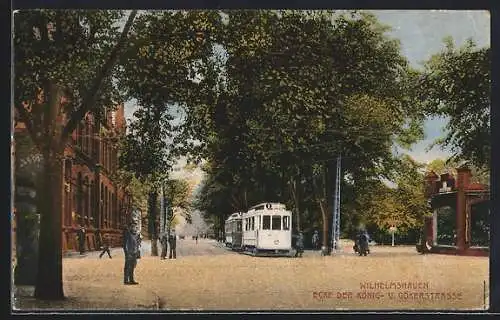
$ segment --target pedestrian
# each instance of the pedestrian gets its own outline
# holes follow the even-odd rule
[[[98,250],[102,249],[102,236],[99,228],[96,228],[95,233],[95,245],[96,243],[95,249]]]
[[[198,235],[196,235],[195,238],[196,244],[198,244]]]
[[[86,232],[84,227],[82,226],[84,225],[80,225],[78,232],[77,230],[77,235],[79,247],[80,255],[83,255],[85,251],[85,243],[86,235],[85,237]]]
[[[317,250],[318,249],[319,241],[319,234],[317,230],[315,230],[313,235],[312,238],[312,245],[314,250]]]
[[[169,259],[176,259],[176,236],[174,231],[171,231],[169,238],[169,248],[170,246],[169,255]]]
[[[134,280],[134,270],[137,264],[137,259],[139,255],[139,236],[136,231],[135,225],[131,222],[128,228],[124,233],[124,249],[125,255],[124,278],[124,284],[129,285],[135,285],[139,283]]]
[[[167,252],[168,246],[168,236],[166,232],[165,232],[161,235],[160,239],[161,247],[161,258],[162,260],[166,259]]]
[[[111,260],[112,257],[110,251],[111,240],[109,234],[105,234],[103,238],[102,245],[102,251],[99,256],[99,258],[103,258],[102,257],[106,252]]]
[[[304,249],[304,237],[302,232],[300,230],[296,239],[296,252],[295,257],[302,257],[302,256]]]

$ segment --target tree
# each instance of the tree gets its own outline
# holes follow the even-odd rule
[[[112,107],[117,101],[117,92],[113,85],[112,78],[115,64],[127,39],[128,32],[136,15],[136,11],[132,11],[120,35],[115,25],[123,14],[119,11],[101,11],[39,10],[37,11],[22,11],[16,14],[14,43],[15,57],[15,87],[14,96],[16,112],[42,157],[43,170],[38,178],[37,189],[38,208],[41,216],[39,246],[39,261],[35,297],[42,299],[60,299],[64,297],[62,281],[62,252],[61,241],[62,161],[64,149],[69,136],[88,111],[100,116],[105,107]]]
[[[425,69],[420,80],[416,82],[418,89],[418,96],[428,114],[449,117],[446,137],[438,140],[437,144],[451,147],[453,152],[453,159],[466,160],[471,162],[478,167],[484,167],[489,168],[491,148],[490,118],[491,70],[491,59],[490,48],[477,48],[471,39],[462,48],[455,48],[451,38],[446,38],[445,43],[445,48],[439,53],[431,57],[425,64]]]
[[[211,166],[203,199],[208,200],[205,209],[218,206],[205,194],[211,194],[221,200],[232,199],[233,209],[223,206],[227,215],[230,210],[245,208],[251,200],[259,202],[271,197],[295,206],[296,220],[300,220],[300,211],[308,209],[322,211],[323,240],[327,242],[329,225],[328,221],[333,205],[332,197],[335,178],[335,160],[341,151],[344,158],[343,169],[358,183],[387,173],[393,166],[391,147],[395,141],[408,145],[420,138],[422,115],[415,110],[412,98],[405,93],[415,75],[399,52],[398,42],[384,36],[385,29],[371,15],[355,13],[352,17],[323,12],[316,15],[302,12],[242,11],[227,12],[228,17],[222,42],[226,57],[219,68],[224,75],[218,86],[213,103],[203,108],[188,108],[186,126],[191,137],[201,141],[200,147],[191,151],[207,159]],[[315,190],[316,201],[301,199],[299,189]],[[293,191],[292,202],[289,193],[290,185]],[[307,203],[309,207],[301,207],[301,203]]]
[[[189,185],[186,180],[170,179],[166,181],[163,187],[165,200],[168,207],[167,215],[167,219],[169,222],[168,228],[171,229],[175,227],[179,222],[179,217],[183,217],[187,223],[192,224],[192,217],[191,213],[192,209],[192,203],[191,194],[190,190]],[[168,226],[165,225],[164,228]]]

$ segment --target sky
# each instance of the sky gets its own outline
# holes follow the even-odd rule
[[[421,62],[427,60],[431,55],[440,51],[443,47],[443,39],[447,36],[451,36],[457,46],[462,45],[468,38],[472,38],[479,47],[490,46],[490,17],[488,11],[434,10],[378,10],[373,12],[381,22],[393,28],[389,35],[400,40],[402,52],[414,67],[421,67]],[[409,153],[416,160],[422,162],[428,162],[438,158],[445,158],[449,156],[449,150],[441,150],[437,147],[427,152],[426,148],[437,138],[443,136],[443,131],[448,119],[437,118],[426,121],[425,130],[426,139],[415,145]]]
[[[448,36],[452,37],[458,47],[471,37],[479,47],[490,46],[490,16],[488,11],[433,10],[376,10],[371,12],[375,14],[381,22],[392,27],[388,35],[400,40],[401,44],[402,54],[406,56],[412,66],[417,68],[433,54],[438,53],[443,47],[443,39]],[[446,118],[434,118],[426,121],[424,130],[426,138],[422,141],[413,146],[412,150],[408,152],[415,160],[426,163],[437,158],[446,158],[450,155],[450,151],[435,147],[429,151],[425,149],[436,139],[442,136],[447,122]],[[125,114],[128,119],[132,117],[134,102],[127,102],[125,106]]]

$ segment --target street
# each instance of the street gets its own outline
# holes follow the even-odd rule
[[[220,255],[227,254],[231,254],[231,252],[227,250],[221,250],[222,245],[210,239],[198,239],[198,244],[196,241],[186,237],[186,239],[181,240],[177,238],[176,246],[177,250],[177,254],[179,257],[194,256]],[[141,253],[144,257],[150,255],[151,251],[151,241],[145,240],[142,242]],[[158,240],[158,254],[161,254],[161,246]]]
[[[371,255],[361,258],[348,249],[336,256],[321,257],[319,252],[306,251],[303,259],[287,258],[268,258],[254,257],[229,251],[213,240],[200,239],[197,245],[193,239],[177,241],[177,260],[163,260],[149,255],[148,241],[143,242],[143,256],[138,262],[135,274],[139,285],[123,286],[123,252],[121,248],[112,249],[113,259],[98,258],[98,252],[91,253],[82,258],[64,258],[64,285],[67,301],[43,305],[27,300],[19,304],[19,308],[106,309],[218,310],[274,310],[395,309],[483,309],[488,297],[488,258],[433,255],[419,255],[413,247],[373,247]],[[415,283],[414,288],[405,288],[400,284]]]

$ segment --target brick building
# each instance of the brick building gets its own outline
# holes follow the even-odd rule
[[[425,217],[424,237],[425,245],[424,251],[432,253],[467,255],[488,256],[489,252],[489,239],[490,191],[487,185],[471,182],[471,170],[466,167],[457,168],[457,174],[456,179],[451,173],[444,173],[439,176],[433,172],[428,172],[425,177],[426,195],[433,212],[432,217]]]
[[[119,246],[121,242],[121,228],[131,211],[131,199],[124,189],[118,186],[113,178],[117,168],[117,137],[124,134],[126,129],[126,123],[124,113],[124,106],[120,105],[115,109],[107,112],[104,120],[99,122],[92,114],[88,113],[73,133],[64,152],[63,170],[64,174],[64,194],[62,206],[62,243],[63,251],[72,251],[77,249],[76,232],[81,224],[86,228],[86,250],[96,250],[95,230],[100,229],[102,235],[109,235],[113,246]],[[22,133],[25,129],[22,123],[17,123],[15,132]]]

